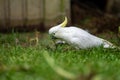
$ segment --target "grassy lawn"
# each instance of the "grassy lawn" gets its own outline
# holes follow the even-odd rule
[[[101,47],[83,50],[76,50],[71,47],[67,45],[60,45],[56,48],[51,40],[47,34],[40,34],[38,46],[37,44],[36,46],[34,41],[29,41],[34,35],[34,33],[13,33],[9,34],[0,34],[0,80],[69,80],[63,76],[66,73],[62,72],[63,75],[59,74],[60,73],[60,69],[64,70],[67,72],[76,76],[76,80],[120,80],[120,50],[116,49],[104,49]],[[52,60],[51,59],[49,60],[48,58],[48,62],[45,60],[49,57],[55,60],[52,67],[51,68],[50,63],[52,64]],[[49,54],[49,56],[47,57],[44,56],[44,54]]]

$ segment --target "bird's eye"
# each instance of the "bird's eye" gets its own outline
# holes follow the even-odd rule
[[[54,33],[52,33],[51,37],[52,39],[56,39],[55,35],[55,31]]]

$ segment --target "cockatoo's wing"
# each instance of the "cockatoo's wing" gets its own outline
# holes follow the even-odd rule
[[[73,27],[66,27],[61,29],[56,33],[56,35],[55,36],[65,41],[69,44],[76,47],[83,48],[87,48],[99,45],[103,42],[98,38],[93,36],[87,32],[79,28]]]
[[[80,28],[74,27],[75,26],[71,27],[66,27],[61,29],[56,33],[56,37],[57,37],[65,41],[69,44],[77,48],[83,48],[81,49],[88,48],[98,46],[103,45],[104,48],[110,48],[113,44],[109,42],[108,41],[95,36]]]

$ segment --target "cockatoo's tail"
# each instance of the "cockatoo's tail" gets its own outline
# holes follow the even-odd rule
[[[61,27],[65,27],[66,26],[68,21],[67,22],[67,17],[65,17],[65,19],[60,25]]]

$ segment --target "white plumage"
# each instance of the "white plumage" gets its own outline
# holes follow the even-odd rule
[[[73,26],[67,27],[63,27],[66,26],[67,22],[67,18],[65,16],[65,21],[59,25],[55,26],[51,28],[50,27],[49,34],[53,37],[59,39],[66,42],[67,43],[72,46],[78,49],[83,49],[95,47],[103,45],[104,48],[114,48],[115,46],[111,43],[106,40],[103,39],[95,36],[80,28],[78,28]]]

